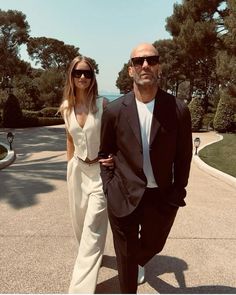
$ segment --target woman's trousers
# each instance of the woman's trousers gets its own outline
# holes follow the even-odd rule
[[[74,157],[68,162],[67,177],[69,197],[69,201],[73,227],[76,238],[78,242],[78,254],[75,263],[71,281],[69,289],[69,293],[89,293],[91,294],[95,292],[99,270],[102,260],[106,238],[108,217],[107,219],[106,200],[103,192],[102,181],[100,175],[100,163],[88,164]]]

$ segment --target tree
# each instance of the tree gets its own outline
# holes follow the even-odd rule
[[[29,26],[25,16],[22,12],[13,10],[4,11],[0,10],[0,54],[1,58],[0,69],[0,77],[7,77],[5,76],[13,77],[17,73],[22,73],[28,70],[30,65],[20,60],[19,55],[19,46],[27,42],[29,37]]]
[[[216,52],[216,46],[222,26],[222,18],[225,12],[224,8],[220,9],[220,5],[226,1],[220,0],[215,0],[209,1],[201,0],[197,1],[191,0],[184,0],[182,4],[174,4],[174,12],[172,16],[168,18],[166,28],[172,35],[175,42],[180,46],[180,55],[184,61],[184,66],[181,70],[183,75],[185,75],[190,84],[189,93],[189,99],[193,95],[196,90],[201,91],[203,97],[209,96],[218,83],[217,77],[215,69],[216,65],[215,60]]]
[[[15,128],[21,126],[22,120],[22,113],[19,102],[15,95],[11,94],[10,93],[7,100],[5,103],[3,110],[3,125],[4,127]]]
[[[129,63],[125,63],[121,71],[118,73],[118,77],[116,81],[116,86],[120,89],[120,93],[126,93],[133,89],[133,81],[131,77],[129,76],[128,71]]]
[[[194,132],[199,131],[202,125],[202,122],[204,115],[205,112],[204,107],[202,103],[202,101],[200,97],[196,96],[196,97],[192,99],[192,100],[189,104],[189,109],[191,114],[192,130]]]
[[[14,91],[19,101],[21,109],[30,110],[38,110],[42,107],[42,103],[40,100],[40,93],[38,84],[36,80],[29,76],[25,75],[18,75],[13,79]]]
[[[170,39],[165,39],[157,41],[153,44],[157,49],[158,51],[160,56],[161,68],[162,72],[161,77],[161,87],[166,90],[170,90],[174,95],[178,96],[178,92],[180,84],[185,81],[186,77],[180,73],[184,71],[180,69],[182,68],[184,63],[184,60],[182,60],[180,52],[180,48],[176,42],[174,40]]]
[[[232,98],[227,91],[222,91],[220,101],[219,101],[213,124],[215,130],[222,133],[227,132],[233,131],[234,125],[234,115],[235,111],[232,107],[232,101],[231,103]]]
[[[35,78],[35,84],[39,86],[38,87],[40,92],[40,100],[42,105],[45,106],[59,106],[62,100],[62,95],[64,84],[65,78],[64,73],[55,69],[49,69],[44,71],[43,71],[40,77]]]
[[[56,39],[43,37],[35,38],[31,37],[27,45],[27,49],[28,53],[32,60],[36,60],[36,64],[40,63],[43,69],[55,68],[65,70],[72,59],[80,54],[79,49],[71,45],[68,45],[63,42]]]

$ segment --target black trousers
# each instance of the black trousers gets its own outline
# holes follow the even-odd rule
[[[147,188],[137,208],[129,215],[121,218],[114,216],[108,206],[108,211],[109,219],[113,235],[114,246],[116,254],[118,272],[120,284],[120,289],[121,293],[137,293],[138,265],[144,266],[154,255],[160,252],[163,248],[174,221],[178,208],[169,204],[164,201],[164,197],[158,188]]]

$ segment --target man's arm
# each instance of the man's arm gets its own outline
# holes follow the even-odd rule
[[[176,153],[174,165],[174,189],[173,196],[172,200],[173,204],[180,204],[184,205],[185,204],[183,200],[186,196],[186,192],[185,187],[187,187],[190,170],[192,155],[192,137],[191,122],[191,118],[189,110],[186,105],[182,103],[178,105],[178,133],[177,140]],[[177,196],[178,200],[174,200]]]
[[[116,151],[116,136],[115,119],[108,107],[106,107],[103,112],[101,126],[100,148],[98,156],[102,159],[103,158],[108,158],[110,154],[112,154],[115,165]],[[108,182],[112,179],[114,171],[114,169],[111,169],[101,164],[100,166],[101,170],[101,175],[103,183],[104,192],[106,193],[107,187]]]

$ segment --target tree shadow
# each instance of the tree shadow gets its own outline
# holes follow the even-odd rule
[[[0,201],[4,199],[15,209],[19,209],[37,204],[37,194],[45,194],[54,190],[55,190],[55,186],[49,180],[66,180],[66,156],[64,162],[61,158],[66,154],[66,143],[65,128],[63,127],[45,128],[14,129],[10,130],[15,134],[15,138],[13,147],[16,152],[16,160],[12,165],[0,171],[1,185]],[[41,152],[46,152],[44,158],[43,154],[39,156],[36,155]],[[1,139],[5,132],[0,131]],[[34,157],[31,157],[32,153]]]
[[[45,151],[66,151],[66,138],[65,127],[60,125],[55,127],[42,127],[22,128],[16,129],[10,128],[1,129],[0,134],[0,141],[1,141],[7,144],[6,137],[7,132],[10,131],[14,134],[13,148],[14,148],[17,154],[21,154],[30,153],[35,153]]]
[[[10,167],[1,171],[0,170],[1,184],[1,189],[0,200],[6,199],[9,204],[15,209],[19,209],[37,204],[37,194],[45,194],[54,190],[56,187],[49,182],[49,180],[66,180],[66,162],[64,161],[53,162],[53,163],[48,162],[48,157],[43,161],[28,161],[25,163],[16,163]]]
[[[188,268],[187,263],[183,260],[175,257],[156,255],[149,262],[146,266],[146,282],[154,289],[161,294],[236,294],[236,288],[222,285],[208,285],[191,287],[187,287],[186,285],[184,273]],[[96,293],[112,294],[116,294],[120,292],[119,285],[118,277],[117,275],[97,285]],[[102,266],[112,269],[117,270],[115,257],[111,256],[104,255]],[[173,273],[175,277],[178,284],[178,287],[173,286],[158,277],[159,276],[166,273]]]

